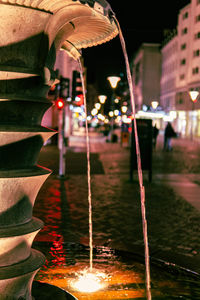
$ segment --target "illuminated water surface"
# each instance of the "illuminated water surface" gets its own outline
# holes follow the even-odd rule
[[[142,258],[129,253],[115,251],[107,247],[97,247],[94,249],[93,274],[89,278],[89,283],[84,281],[84,274],[90,271],[88,267],[89,248],[76,244],[68,244],[56,241],[52,243],[41,242],[35,243],[34,247],[40,249],[47,257],[46,263],[36,276],[36,280],[57,286],[69,292],[79,299],[145,299],[145,266]],[[185,271],[185,273],[177,267],[162,263],[157,264],[153,263],[151,266],[152,272],[151,285],[152,283],[152,295],[153,299],[200,299],[200,282],[198,276]],[[98,281],[94,284],[99,284],[96,291],[93,282],[91,290],[91,283],[94,275],[97,275]],[[78,281],[82,275],[82,281]],[[80,291],[81,290],[84,286],[84,290]]]

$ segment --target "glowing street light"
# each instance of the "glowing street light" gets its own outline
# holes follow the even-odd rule
[[[157,102],[159,101],[152,101],[151,104],[152,107],[155,111],[157,108],[159,103]]]
[[[128,106],[122,106],[121,109],[122,113],[126,113],[128,108],[126,107]]]
[[[116,76],[111,76],[107,77],[107,78],[112,88],[115,89],[116,88],[118,83],[121,79],[120,77]]]
[[[103,95],[99,95],[98,98],[101,104],[104,104],[107,98],[107,96]]]
[[[109,116],[112,117],[114,116],[114,112],[113,111],[109,111]]]
[[[194,104],[197,100],[197,96],[198,98],[199,92],[196,90],[193,90],[189,91],[189,93],[190,97]]]
[[[99,103],[95,103],[95,107],[98,111],[101,107],[101,104]]]
[[[194,108],[195,102],[196,102],[199,95],[199,91],[195,90],[190,90],[189,93],[190,97],[192,101],[192,117],[191,132],[191,140],[193,140],[193,133],[194,121],[193,117],[194,119]]]
[[[95,107],[93,110],[92,108],[91,115],[93,116],[97,115],[98,111]]]
[[[114,115],[117,116],[119,115],[119,110],[117,109],[115,110],[114,111]]]
[[[116,76],[111,76],[107,77],[107,78],[113,90],[113,93],[111,99],[111,109],[115,110],[114,109],[114,104],[113,106],[114,98],[114,91],[116,88],[118,83],[121,79],[120,77]],[[112,118],[111,121],[111,125],[110,136],[112,142],[112,138],[114,126],[114,118]],[[114,116],[114,113],[113,114]],[[110,117],[110,114],[109,115]]]

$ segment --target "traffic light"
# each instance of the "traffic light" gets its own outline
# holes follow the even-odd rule
[[[82,82],[81,81],[80,72],[79,72],[75,70],[73,72],[72,87],[72,101],[76,101],[76,97],[82,94],[83,94]]]
[[[60,110],[64,108],[64,102],[63,98],[58,98],[55,103],[58,110],[59,109]]]
[[[75,103],[77,106],[81,106],[84,105],[84,95],[82,94],[78,95],[76,97]]]
[[[69,78],[67,78],[60,76],[59,91],[59,97],[68,98],[69,96],[69,85],[70,81]]]
[[[55,84],[54,85],[50,87],[48,94],[48,95],[51,99],[53,99],[51,98],[56,99],[58,95],[58,86],[59,85]]]

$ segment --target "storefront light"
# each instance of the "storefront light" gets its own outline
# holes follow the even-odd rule
[[[176,119],[177,117],[177,112],[175,111],[170,111],[169,114],[172,119]]]

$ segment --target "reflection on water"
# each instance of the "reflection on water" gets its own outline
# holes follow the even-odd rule
[[[52,243],[40,242],[35,242],[33,247],[40,250],[45,254],[47,259],[45,264],[36,276],[36,280],[55,285],[69,292],[79,299],[97,299],[101,300],[108,299],[145,299],[145,267],[141,259],[129,253],[115,251],[107,247],[98,247],[94,249],[94,258],[93,263],[95,271],[104,275],[104,287],[98,291],[90,293],[77,291],[71,284],[79,275],[83,271],[88,268],[89,249],[80,244],[67,244],[58,239],[57,241]],[[151,269],[152,295],[153,299],[200,299],[200,286],[199,277],[186,271],[181,270],[177,267],[166,264],[152,264]]]

